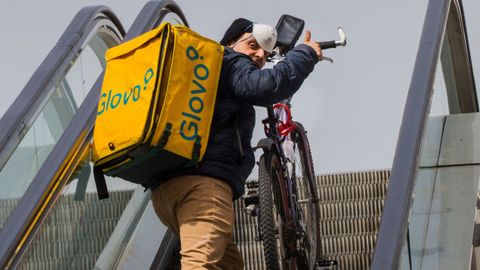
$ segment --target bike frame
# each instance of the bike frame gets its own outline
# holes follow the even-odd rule
[[[279,203],[283,203],[283,209],[287,209],[285,219],[287,231],[287,239],[298,239],[298,235],[302,229],[297,218],[297,205],[294,196],[296,188],[296,182],[291,179],[296,176],[291,173],[287,165],[288,163],[288,159],[286,155],[282,144],[290,140],[290,133],[296,128],[296,124],[292,121],[290,109],[291,108],[290,99],[274,105],[267,106],[267,113],[268,117],[261,122],[264,124],[265,133],[266,137],[273,141],[269,151],[278,156],[280,163],[280,170],[276,170],[281,173],[277,188],[276,192],[282,195],[283,200]],[[292,245],[288,247],[290,257],[295,257],[297,247]],[[285,122],[280,119],[279,113],[285,113],[287,117]],[[287,241],[290,243],[296,243],[296,241]]]
[[[260,141],[258,147],[262,147],[268,159],[264,159],[270,166],[274,166],[271,159],[275,156],[278,157],[279,167],[275,170],[278,174],[277,184],[272,184],[273,193],[281,196],[274,196],[274,204],[280,204],[285,211],[279,211],[281,216],[283,213],[286,229],[286,239],[285,254],[286,258],[290,259],[290,268],[295,269],[296,261],[299,257],[302,246],[298,244],[306,238],[307,233],[298,218],[299,204],[296,197],[297,185],[295,171],[295,158],[289,160],[289,157],[294,156],[297,149],[288,148],[295,143],[291,140],[291,133],[296,130],[297,124],[291,120],[291,97],[279,103],[266,107],[268,116],[263,121],[266,138]],[[318,42],[322,49],[334,48],[346,45],[346,38],[342,28],[338,27],[337,30],[341,39],[337,41]],[[290,46],[276,47],[267,62],[275,64],[282,60],[289,49],[294,48]],[[327,60],[333,62],[331,58],[323,56],[323,60]],[[306,242],[307,249],[311,249],[307,240]],[[298,38],[298,34],[293,41],[293,45]],[[271,175],[271,168],[267,168]],[[285,154],[285,149],[290,152]],[[319,264],[322,265],[334,265],[332,264]],[[334,261],[324,261],[329,263]],[[282,225],[279,229],[283,229]]]

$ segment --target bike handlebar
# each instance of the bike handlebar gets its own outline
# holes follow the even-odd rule
[[[342,47],[346,46],[346,37],[342,28],[338,26],[337,30],[339,34],[340,38],[340,40],[336,41],[335,40],[322,42],[317,42],[320,46],[322,50],[326,49],[335,48],[338,46],[342,46]]]
[[[342,28],[338,26],[337,30],[340,38],[339,40],[326,41],[322,42],[317,42],[320,46],[322,50],[334,48],[338,48],[336,47],[341,46],[343,47],[346,46],[346,37],[344,32]],[[279,61],[280,61],[290,48],[284,47],[276,47],[273,54],[272,54],[267,58],[267,62],[271,62],[275,63]],[[323,59],[328,61],[333,62],[332,58],[326,57],[324,55]]]
[[[317,42],[320,46],[322,50],[333,48],[336,48],[337,46],[337,45],[335,40],[331,40],[333,41]]]

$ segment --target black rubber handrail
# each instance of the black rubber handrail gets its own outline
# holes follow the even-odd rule
[[[55,84],[63,77],[70,66],[72,60],[78,57],[78,51],[92,32],[99,29],[95,27],[104,19],[109,25],[113,24],[119,32],[111,31],[114,39],[122,39],[125,32],[118,19],[110,9],[104,6],[93,6],[81,9],[75,16],[57,43],[34,73],[20,94],[0,121],[0,161],[1,168],[21,140],[25,132],[35,119],[36,115],[48,98]],[[17,255],[22,255],[23,247],[28,246],[27,242],[20,243],[27,230],[31,230],[32,220],[41,206],[41,202],[46,196],[45,191],[40,188],[50,186],[40,184],[52,179],[39,179],[43,175],[39,171],[15,209],[11,213],[9,218],[0,232],[0,269],[7,269],[11,267]],[[41,169],[50,166],[44,164]]]
[[[23,89],[0,120],[0,164],[0,172],[3,167],[28,130],[53,90],[53,86],[62,78],[74,59],[78,56],[77,54],[83,43],[95,26],[95,22],[100,18],[104,17],[115,25],[120,33],[122,39],[125,34],[125,31],[112,11],[104,6],[85,7],[78,12],[59,40],[52,49],[28,81]]]
[[[386,198],[371,270],[399,269],[403,245],[406,239],[410,210],[412,202],[413,189],[419,166],[418,162],[423,135],[430,108],[430,104],[433,93],[433,87],[434,79],[441,52],[442,43],[447,23],[449,8],[456,8],[458,16],[463,21],[463,12],[460,0],[429,0],[418,51],[402,120]],[[472,94],[473,101],[478,108],[476,95]],[[470,60],[468,47],[464,50]],[[467,68],[471,70],[471,65],[468,61]],[[474,80],[472,75],[468,80]],[[466,34],[462,38],[467,40]]]
[[[81,162],[89,148],[89,144],[92,136],[93,126],[96,117],[97,107],[103,76],[103,72],[97,80],[68,126],[65,130],[50,154],[39,170],[25,194],[11,214],[9,219],[0,233],[0,267],[6,268],[7,266],[15,268],[47,214],[54,204],[60,193],[62,188],[75,171],[75,167]],[[125,36],[125,40],[132,38],[155,27],[158,23],[160,18],[167,13],[174,12],[188,25],[185,17],[178,6],[173,1],[167,0],[161,1],[151,1],[146,4]],[[26,243],[19,243],[28,231]],[[16,249],[21,244],[22,248]],[[27,230],[30,226],[31,231]]]

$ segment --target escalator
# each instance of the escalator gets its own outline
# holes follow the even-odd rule
[[[60,265],[66,266],[70,260],[70,269],[86,263],[72,259],[83,255],[87,262],[97,262],[98,252],[92,260],[93,251],[89,251],[89,247],[104,252],[105,245],[109,248],[107,261],[124,248],[121,241],[134,233],[130,223],[141,224],[141,213],[145,212],[148,193],[125,182],[112,189],[112,198],[107,202],[92,203],[95,195],[89,194],[94,188],[91,179],[93,174],[89,160],[89,143],[95,116],[102,71],[105,65],[103,55],[108,48],[148,30],[159,24],[163,20],[185,24],[186,20],[176,5],[170,1],[154,1],[146,4],[126,35],[117,17],[107,8],[102,6],[84,8],[74,18],[58,42],[24,88],[19,96],[1,120],[0,147],[2,198],[7,208],[2,209],[1,254],[0,263],[4,269],[24,268],[35,261],[49,269],[48,265],[57,265],[54,260],[62,258]],[[53,228],[58,227],[57,214],[60,220],[69,220],[62,225],[66,228],[52,234]],[[37,239],[52,238],[58,245],[43,244]],[[110,243],[112,231],[117,235],[119,244]],[[116,226],[99,225],[99,220],[107,220]],[[55,234],[68,236],[63,240],[55,240]],[[104,235],[103,239],[91,237],[97,233]],[[41,259],[30,259],[38,255]],[[82,75],[76,78],[75,73]]]
[[[108,8],[102,6],[84,8],[75,17],[63,35],[0,122],[0,261],[2,269],[174,269],[178,266],[177,241],[158,221],[149,203],[149,192],[117,179],[107,179],[111,194],[109,200],[99,201],[95,192],[89,148],[104,64],[103,55],[106,49],[151,29],[163,21],[186,24],[186,19],[176,4],[171,1],[151,1],[145,5],[126,34],[117,18]],[[446,70],[446,57],[456,61],[450,75],[443,71],[450,84],[461,82],[462,87],[456,87],[457,110],[451,109],[452,114],[479,112],[468,51],[468,40],[464,32],[463,13],[460,0],[429,1],[424,27],[392,170],[339,173],[316,176],[321,212],[322,251],[325,257],[339,261],[339,269],[427,269],[428,262],[422,263],[429,254],[428,246],[417,246],[414,236],[425,237],[416,230],[418,226],[414,219],[417,209],[427,210],[418,204],[423,196],[421,176],[440,166],[422,163],[423,157],[430,150],[421,144],[444,131],[433,128],[429,116],[429,108],[436,68],[440,61]],[[234,238],[245,260],[246,269],[264,269],[262,248],[256,228],[256,219],[245,214],[241,199],[235,202],[236,218]],[[80,70],[83,77],[75,78],[71,73]],[[422,224],[422,229],[429,228],[428,222]],[[462,217],[468,220],[471,210]],[[462,72],[454,72],[463,65]]]

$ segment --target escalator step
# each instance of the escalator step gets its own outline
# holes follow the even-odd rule
[[[21,270],[41,270],[64,269],[92,269],[93,265],[95,265],[96,260],[99,255],[92,254],[87,255],[79,255],[72,258],[58,258],[54,259],[48,258],[43,259],[34,261],[29,261],[21,265],[18,269]]]
[[[115,218],[121,215],[128,201],[112,201],[108,203],[88,204],[72,203],[65,202],[57,204],[52,215],[44,222],[49,225],[52,224],[63,224],[74,221],[81,222],[87,220],[92,220],[102,218]]]
[[[324,186],[319,186],[317,195],[320,201],[326,202],[331,201],[343,201],[364,199],[385,197],[387,188],[387,183],[377,182],[379,183],[373,183],[353,185],[346,185]]]
[[[390,170],[372,170],[374,171],[354,172],[337,173],[320,175],[316,177],[317,186],[322,186],[345,185],[353,185],[374,183],[381,182],[388,182],[390,175]]]
[[[371,199],[365,199],[356,201],[354,200],[350,201],[332,202],[320,202],[320,217],[323,219],[331,219],[338,218],[336,219],[355,218],[368,217],[381,215],[383,209],[384,203],[383,198],[375,198]]]
[[[336,218],[328,219],[324,219],[320,221],[321,233],[325,236],[338,235],[351,234],[355,234],[372,233],[378,230],[381,217],[380,215],[375,215],[377,216],[372,216],[356,218],[348,218],[342,219]]]
[[[105,246],[121,215],[131,196],[134,191],[123,191],[119,192],[111,192],[109,199],[102,201],[98,200],[97,194],[87,194],[84,201],[79,202],[73,200],[73,195],[61,196],[52,211],[45,221],[40,230],[36,240],[25,256],[25,258],[21,263],[20,269],[92,269],[98,256]]]
[[[251,270],[264,269],[265,269],[265,265],[263,253],[263,249],[262,244],[258,241],[254,241],[247,243],[248,242],[236,243],[245,262],[245,269]]]
[[[377,235],[375,231],[374,233],[370,233],[355,235],[344,235],[326,236],[322,237],[321,241],[322,245],[322,250],[325,255],[329,256],[338,255],[353,254],[372,251],[373,252]]]
[[[40,261],[46,259],[58,259],[73,258],[77,256],[81,256],[91,254],[99,254],[103,249],[109,237],[86,237],[82,239],[70,239],[47,242],[36,242],[35,247],[28,256],[23,262],[28,261]]]
[[[43,241],[47,241],[67,239],[80,239],[83,237],[109,237],[111,233],[114,229],[118,221],[118,217],[108,219],[88,221],[81,223],[81,224],[73,221],[68,224],[54,224],[46,225],[41,228],[42,232],[38,239],[43,242]]]

